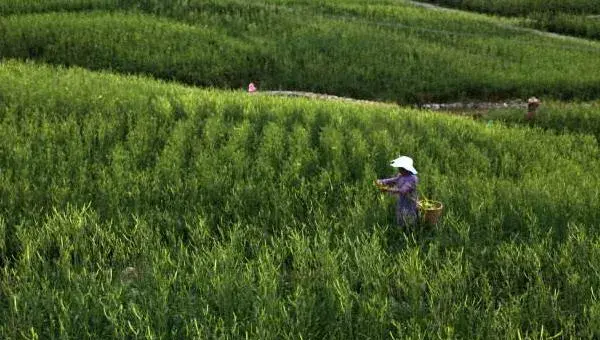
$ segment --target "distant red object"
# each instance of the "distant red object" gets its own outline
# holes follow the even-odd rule
[[[254,84],[255,83],[250,83],[248,86],[248,92],[256,92],[257,90]]]

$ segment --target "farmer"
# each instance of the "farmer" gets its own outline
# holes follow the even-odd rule
[[[417,201],[417,187],[418,181],[417,172],[413,165],[413,161],[410,157],[404,156],[399,157],[391,162],[392,167],[398,168],[398,173],[395,177],[377,180],[376,183],[382,190],[398,196],[396,207],[396,220],[399,226],[404,226],[416,223],[418,218]]]
[[[527,110],[527,112],[525,116],[525,120],[528,121],[532,121],[535,117],[537,109],[539,106],[541,102],[538,98],[534,97],[532,97],[528,99]]]

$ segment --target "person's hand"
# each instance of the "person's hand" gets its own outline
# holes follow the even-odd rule
[[[375,180],[374,183],[381,192],[385,192],[389,191],[389,188],[383,184],[384,183],[380,180]]]

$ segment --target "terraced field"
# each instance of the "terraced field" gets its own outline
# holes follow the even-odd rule
[[[546,31],[598,40],[600,39],[600,22],[598,18],[600,7],[596,1],[592,0],[563,1],[557,0],[548,1],[528,0],[494,0],[490,1],[474,0],[427,0],[423,3],[430,3],[479,12],[524,18],[522,25]]]
[[[0,219],[0,339],[146,339],[249,338],[255,339],[444,338],[597,338],[600,333],[600,305],[596,291],[600,283],[600,150],[598,41],[545,36],[518,28],[518,20],[464,12],[431,10],[400,1],[189,1],[115,0],[43,1],[23,0],[0,3]],[[395,225],[394,198],[377,192],[372,180],[394,174],[388,162],[401,154],[413,156],[420,180],[419,195],[444,202],[443,217],[435,227],[423,222],[404,230]],[[431,102],[518,100],[538,95],[543,101],[535,121],[523,122],[523,108],[486,109],[479,120],[417,108]],[[269,91],[312,91],[317,98],[280,97]],[[382,102],[320,100],[326,94]],[[257,82],[258,94],[244,91],[250,81]]]
[[[0,43],[0,55],[9,58],[22,58],[60,65],[76,65],[96,70],[111,70],[124,73],[141,73],[194,85],[241,88],[253,80],[264,90],[301,90],[356,98],[389,101],[406,104],[458,100],[493,100],[545,96],[557,99],[596,100],[600,89],[598,70],[600,66],[600,43],[582,40],[564,40],[515,29],[508,21],[466,13],[459,14],[434,11],[401,3],[333,1],[318,3],[299,1],[227,1],[199,1],[187,4],[175,2],[168,6],[153,2],[95,1],[69,3],[57,2],[20,3],[4,10],[21,14],[4,17],[0,26],[4,38]],[[48,12],[62,5],[66,11]]]

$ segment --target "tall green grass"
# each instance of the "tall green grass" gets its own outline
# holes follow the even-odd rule
[[[577,15],[566,13],[545,13],[544,12],[531,16],[530,26],[537,29],[541,29],[554,32],[591,39],[600,40],[600,20],[598,16],[581,15]]]
[[[485,118],[489,120],[499,120],[511,125],[517,125],[526,124],[561,133],[584,134],[591,135],[600,141],[600,104],[596,102],[569,103],[548,101],[550,102],[544,102],[536,114],[535,120],[531,122],[527,122],[524,118],[526,109],[499,109],[491,110],[485,114]]]
[[[598,335],[597,267],[600,253],[600,240],[594,231],[600,215],[598,144],[594,138],[578,135],[556,136],[538,129],[498,127],[485,128],[471,120],[403,109],[253,96],[234,91],[198,90],[143,78],[94,73],[77,68],[65,69],[7,60],[0,65],[0,212],[0,296],[0,335],[4,338],[238,338],[431,338],[594,337]],[[437,227],[399,230],[393,225],[393,200],[374,191],[372,179],[390,175],[389,159],[399,154],[412,155],[421,178],[420,193],[445,202],[445,217]]]
[[[195,27],[170,21],[137,15],[126,15],[115,13],[99,13],[82,15],[61,13],[37,15],[26,17],[15,17],[6,20],[4,28],[7,38],[2,42],[2,55],[22,58],[39,59],[49,63],[69,65],[77,65],[96,70],[106,69],[128,73],[150,74],[156,77],[208,86],[226,86],[250,77],[243,73],[253,70],[252,62],[261,54],[256,47],[239,39],[232,38],[215,29],[207,27]]]
[[[119,4],[123,4],[123,0],[13,0],[11,1],[4,1],[0,3],[0,14],[3,15],[19,14],[45,12],[79,11],[100,10],[98,9],[106,10],[120,8]]]
[[[171,11],[165,14],[189,23],[128,12],[56,13],[2,17],[0,29],[5,37],[0,44],[1,56],[37,60],[60,65],[76,65],[93,69],[107,69],[127,73],[140,73],[195,85],[240,88],[255,80],[261,89],[294,89],[405,103],[478,99],[492,100],[534,95],[565,99],[571,98],[594,99],[600,91],[598,73],[588,71],[600,68],[600,47],[596,43],[548,38],[499,26],[502,22],[466,15],[454,19],[450,14],[402,6],[323,5],[317,8],[306,6],[252,4],[244,5],[227,2],[223,4],[203,4],[203,11],[192,11],[186,14]]]
[[[558,0],[468,0],[426,0],[422,2],[434,3],[474,11],[510,16],[526,16],[532,13],[539,12],[554,12],[580,14],[596,14],[600,13],[600,8],[595,0],[570,0],[566,1]]]
[[[507,0],[488,1],[474,0],[465,0],[461,1],[451,0],[432,0],[427,2],[457,8],[462,10],[525,18],[521,24],[527,27],[567,35],[596,40],[600,39],[600,24],[594,15],[600,14],[600,8],[596,1],[589,0],[573,1],[545,1],[531,0],[527,1]]]

